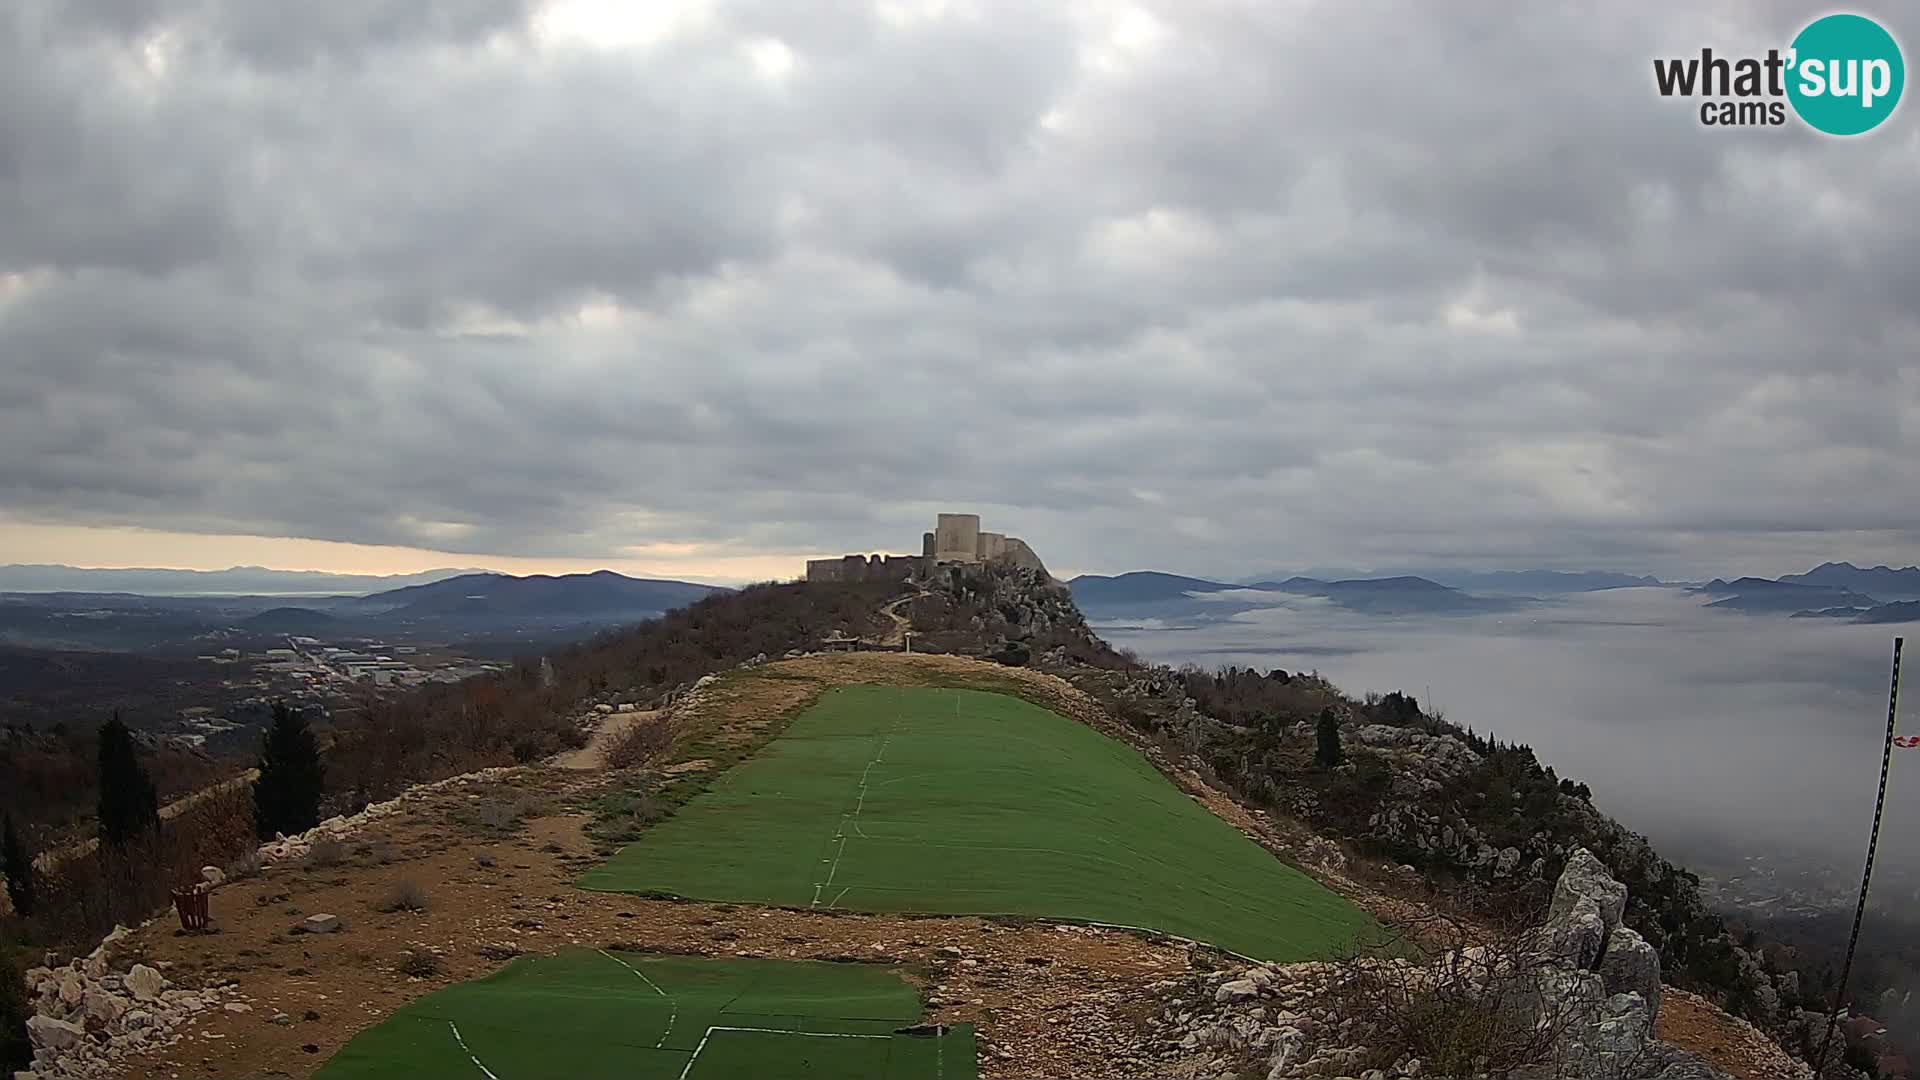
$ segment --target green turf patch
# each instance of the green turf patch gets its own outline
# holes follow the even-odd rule
[[[489,978],[456,985],[420,999],[353,1039],[316,1074],[317,1080],[380,1080],[405,1078],[621,1080],[718,1080],[748,1076],[765,1080],[842,1077],[858,1080],[972,1080],[975,1074],[972,1028],[957,1025],[940,1034],[905,1033],[923,1013],[915,989],[889,970],[868,965],[668,956],[576,950],[552,957],[522,957]]]
[[[1018,915],[1139,927],[1204,941],[1261,959],[1288,961],[1323,955],[1375,931],[1367,915],[1265,851],[1174,787],[1134,750],[1082,725],[1011,696],[968,690],[859,686],[833,689],[763,750],[581,880],[583,888],[828,910]]]

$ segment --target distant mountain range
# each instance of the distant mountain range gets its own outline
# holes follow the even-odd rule
[[[470,569],[439,569],[410,574],[380,576],[238,567],[215,571],[145,568],[94,569],[52,564],[0,565],[0,592],[35,593],[125,593],[148,596],[303,596],[360,595],[433,582],[478,572]]]
[[[1730,582],[1717,578],[1691,591],[1716,598],[1707,608],[1758,614],[1786,614],[1801,618],[1843,619],[1863,623],[1894,623],[1920,620],[1920,567],[1894,569],[1880,565],[1866,570],[1845,562],[1828,562],[1804,574],[1785,575],[1778,579],[1743,577]]]
[[[293,606],[283,606],[269,609],[247,618],[241,624],[247,629],[264,633],[291,634],[295,633],[308,634],[335,627],[340,623],[337,616],[309,608]]]
[[[1114,576],[1082,575],[1068,581],[1076,604],[1082,607],[1113,607],[1149,605],[1182,600],[1194,593],[1210,593],[1246,587],[1154,571],[1136,571]]]
[[[1741,577],[1731,583],[1717,578],[1692,591],[1722,598],[1705,605],[1710,608],[1757,612],[1797,612],[1811,608],[1850,607],[1870,608],[1878,602],[1874,598],[1842,588],[1803,584],[1751,577]]]
[[[1200,618],[1229,615],[1265,605],[1246,593],[1263,592],[1319,597],[1353,611],[1383,614],[1462,613],[1510,610],[1545,597],[1620,588],[1684,588],[1711,601],[1704,606],[1721,611],[1843,619],[1867,623],[1920,621],[1920,568],[1858,567],[1846,562],[1827,562],[1805,573],[1770,579],[1750,576],[1689,586],[1649,576],[1605,571],[1509,570],[1432,570],[1415,573],[1359,572],[1337,569],[1225,581],[1149,571],[1110,575],[1083,575],[1068,582],[1076,600],[1084,609],[1109,617]]]
[[[1920,567],[1892,568],[1882,565],[1869,568],[1861,568],[1845,562],[1827,562],[1803,574],[1785,575],[1778,579],[1782,582],[1844,589],[1866,594],[1888,601],[1897,600],[1920,599]]]
[[[1250,582],[1272,581],[1297,576],[1326,580],[1419,578],[1466,592],[1527,596],[1560,595],[1617,588],[1658,587],[1667,584],[1657,577],[1607,571],[1501,570],[1475,570],[1412,567],[1378,569],[1370,571],[1348,568],[1310,568],[1297,573],[1278,572],[1241,579]]]
[[[1909,600],[1887,603],[1857,614],[1853,621],[1864,623],[1885,623],[1920,622],[1920,601]]]
[[[1077,604],[1096,613],[1159,617],[1186,617],[1227,614],[1265,605],[1245,593],[1278,593],[1322,598],[1352,610],[1380,614],[1443,613],[1507,610],[1531,598],[1475,596],[1428,579],[1412,576],[1332,580],[1295,576],[1282,580],[1236,584],[1151,571],[1138,571],[1115,576],[1083,575],[1068,582]]]
[[[396,637],[402,640],[512,642],[573,640],[598,628],[644,620],[724,589],[680,581],[630,578],[608,570],[588,574],[519,577],[483,571],[383,590],[367,595],[229,594],[142,595],[129,592],[55,591],[0,592],[0,643],[33,648],[204,651],[206,641],[239,633],[267,637],[306,635],[323,639]]]
[[[604,570],[585,574],[515,576],[491,573],[477,573],[381,592],[352,601],[348,607],[356,611],[402,617],[545,616],[591,616],[624,613],[655,613],[690,604],[722,588],[673,580],[631,578],[612,571]]]

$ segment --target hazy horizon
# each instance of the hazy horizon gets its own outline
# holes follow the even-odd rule
[[[1358,615],[1304,599],[1244,613],[1227,622],[1176,629],[1095,628],[1111,642],[1157,662],[1316,670],[1349,693],[1406,691],[1481,734],[1529,744],[1562,775],[1591,785],[1596,807],[1652,838],[1671,858],[1763,854],[1799,861],[1817,856],[1857,868],[1870,825],[1885,728],[1891,641],[1903,628],[1706,611],[1697,597],[1670,589],[1640,588],[1576,594],[1535,609],[1492,615],[1393,617]],[[1889,821],[1920,821],[1920,784],[1909,774],[1890,784]],[[1880,849],[1884,868],[1920,874],[1920,850],[1893,837]],[[1920,770],[1920,751],[1895,751],[1895,767]]]
[[[265,6],[245,0],[19,0],[0,6],[0,103],[20,103],[0,135],[0,562],[279,566],[392,573],[479,562],[511,572],[610,568],[643,576],[733,582],[792,576],[810,555],[913,550],[937,511],[976,512],[1064,573],[1148,567],[1198,574],[1290,564],[1626,567],[1665,578],[1786,573],[1832,558],[1897,565],[1920,550],[1920,529],[1897,495],[1920,489],[1920,220],[1898,211],[1920,193],[1920,130],[1907,107],[1869,137],[1830,139],[1805,126],[1709,128],[1652,83],[1648,59],[1692,50],[1778,47],[1807,21],[1795,5],[1754,5],[1741,15],[1670,5],[1218,5],[1112,0],[1039,7],[1002,0],[856,0],[799,8],[740,0],[509,0]]]

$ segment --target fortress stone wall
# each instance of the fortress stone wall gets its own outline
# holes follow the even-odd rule
[[[918,556],[873,554],[869,555],[852,554],[836,558],[808,560],[806,580],[816,582],[822,581],[843,582],[904,581],[918,574],[924,565],[924,559]]]
[[[934,530],[922,534],[921,555],[852,555],[807,561],[806,580],[842,582],[899,581],[926,574],[942,564],[973,564],[994,561],[1004,561],[1045,572],[1044,565],[1032,548],[1019,538],[981,530],[978,514],[938,513]]]

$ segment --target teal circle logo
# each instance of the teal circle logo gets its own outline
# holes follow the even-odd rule
[[[1900,48],[1890,33],[1873,20],[1856,14],[1832,14],[1816,20],[1801,30],[1791,43],[1787,95],[1796,113],[1811,127],[1830,135],[1853,136],[1872,130],[1888,118],[1897,107],[1904,87],[1904,64]]]

